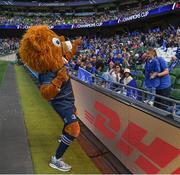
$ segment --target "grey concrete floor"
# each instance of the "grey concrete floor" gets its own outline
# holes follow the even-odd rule
[[[26,131],[22,110],[20,105],[20,101],[19,94],[17,88],[15,72],[14,67],[13,65],[9,64],[7,70],[4,80],[0,88],[0,174],[29,174],[33,173],[33,169],[30,152],[27,139]]]

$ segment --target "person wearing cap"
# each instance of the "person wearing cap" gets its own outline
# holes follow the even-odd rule
[[[123,84],[129,87],[124,88],[124,93],[127,95],[125,96],[131,97],[137,99],[137,90],[133,89],[134,88],[137,88],[136,80],[132,77],[130,69],[126,68],[124,70],[124,77]],[[134,87],[132,88],[130,87]]]

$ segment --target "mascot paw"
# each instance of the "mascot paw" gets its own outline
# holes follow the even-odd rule
[[[57,74],[59,80],[60,79],[62,81],[67,81],[69,79],[69,75],[68,77],[67,72],[65,66],[63,69],[59,70]]]
[[[73,44],[77,46],[81,45],[82,43],[82,37],[80,37],[74,41]]]

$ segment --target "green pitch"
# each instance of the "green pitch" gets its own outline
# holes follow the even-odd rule
[[[41,96],[38,89],[33,82],[30,77],[23,68],[22,67],[15,66],[17,81],[19,92],[21,99],[20,99],[24,116],[25,123],[27,130],[27,135],[34,169],[34,173],[38,174],[61,173],[60,171],[52,169],[48,165],[49,160],[51,156],[55,154],[55,151],[58,145],[58,138],[61,132],[62,126],[63,128],[63,123],[55,112],[52,108]],[[72,165],[72,169],[69,173],[78,174],[96,174],[100,172],[94,164],[82,149],[76,140],[70,147],[65,154],[64,158],[65,162],[66,162]]]
[[[0,86],[2,82],[6,71],[7,66],[9,62],[5,61],[0,61]]]

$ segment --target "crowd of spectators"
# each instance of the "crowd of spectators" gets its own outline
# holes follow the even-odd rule
[[[144,33],[136,31],[129,33],[127,33],[121,36],[117,35],[108,38],[102,37],[98,37],[90,38],[84,37],[83,42],[80,53],[77,57],[76,70],[79,64],[84,68],[88,67],[94,67],[89,72],[94,73],[97,68],[101,65],[100,62],[104,66],[108,67],[108,64],[111,68],[113,63],[119,63],[124,68],[129,68],[134,70],[136,65],[144,63],[142,58],[144,53],[149,47],[156,48],[162,48],[165,52],[169,48],[178,48],[180,44],[180,27],[176,28],[170,25],[168,28],[162,31],[158,28],[152,29],[148,33]]]
[[[72,63],[74,70],[78,70],[79,66],[89,72],[95,77],[100,77],[106,81],[113,82],[114,84],[119,83],[126,85],[131,86],[135,88],[139,87],[151,93],[153,93],[143,100],[150,105],[155,105],[161,108],[169,104],[159,105],[159,103],[164,103],[162,100],[155,98],[154,94],[162,95],[170,98],[171,82],[169,72],[173,70],[180,62],[180,31],[180,27],[176,28],[170,25],[168,28],[162,31],[158,28],[152,30],[147,33],[138,32],[136,31],[122,36],[116,35],[114,37],[104,38],[106,37],[83,38],[83,44],[79,53]],[[161,55],[157,55],[155,48],[160,48],[166,52],[167,52],[168,48],[175,48],[176,50],[172,56],[172,60],[169,64],[169,69],[167,63],[165,59]],[[123,93],[125,92],[127,96],[130,96],[137,99],[139,94],[135,91],[128,88]],[[138,84],[138,80],[134,80],[134,78],[139,76],[143,77],[140,81],[140,87]],[[137,67],[140,66],[142,71],[138,72]],[[112,89],[118,86],[110,86],[106,87]],[[105,87],[103,80],[101,86]]]
[[[119,19],[126,17],[145,11],[164,5],[176,2],[175,0],[169,0],[165,1],[154,1],[148,4],[143,6],[141,5],[134,7],[130,7],[130,6],[122,8],[111,10],[106,10],[102,12],[97,12],[87,13],[82,16],[78,16],[78,14],[72,14],[68,15],[64,13],[56,13],[50,12],[46,14],[46,13],[21,12],[9,11],[1,11],[0,14],[0,25],[13,25],[28,26],[42,24],[51,25],[72,24],[84,24],[97,23],[101,23],[105,21]]]
[[[145,98],[144,102],[150,105],[158,105],[157,100],[154,96],[156,94],[163,95],[169,97],[170,95],[171,84],[169,74],[171,72],[180,64],[180,27],[175,28],[171,24],[167,29],[161,30],[159,28],[155,28],[148,31],[150,32],[144,33],[139,31],[135,31],[130,33],[125,33],[121,35],[117,35],[109,37],[97,36],[91,37],[83,37],[83,43],[79,49],[79,51],[70,64],[76,72],[80,67],[87,71],[94,77],[98,77],[101,79],[100,84],[102,87],[114,89],[118,89],[118,93],[120,92],[134,98],[138,99],[140,94],[135,90],[130,88],[126,88],[119,90],[116,83],[127,85],[136,88],[140,88],[147,91],[153,93]],[[0,51],[1,55],[12,52],[18,49],[19,43],[19,39],[15,38],[9,39],[0,39]],[[160,48],[166,52],[170,48],[175,48],[176,50],[172,56],[171,62],[169,64],[169,68],[164,58],[161,58],[161,55],[157,55],[155,48]],[[164,83],[161,90],[160,76],[168,76],[168,78],[165,78]],[[105,81],[112,82],[111,86],[106,86]],[[137,79],[138,75],[143,78],[141,80]],[[140,67],[141,71],[139,72],[138,66]]]
[[[17,38],[8,38],[4,39],[0,38],[0,55],[4,55],[15,52],[19,47],[19,39]]]

